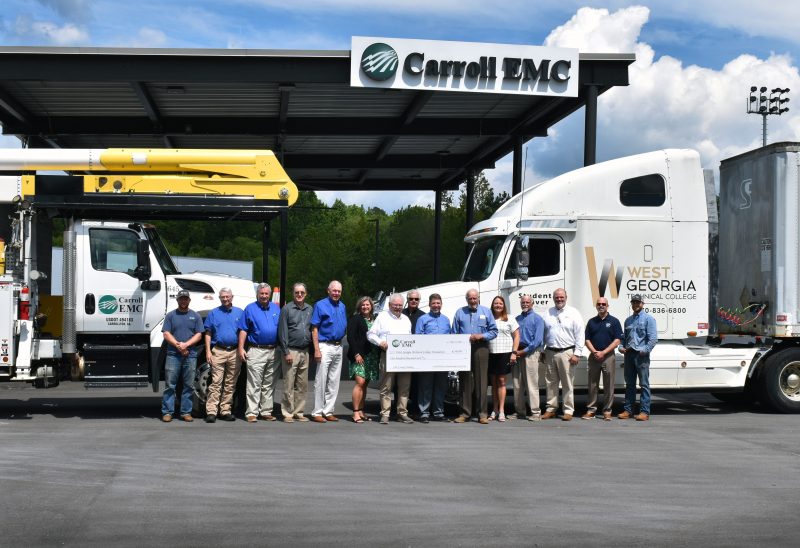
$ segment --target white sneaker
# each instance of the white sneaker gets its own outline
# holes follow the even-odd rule
[[[504,413],[502,411],[498,416],[498,421],[500,422],[504,422],[506,421],[506,417]]]

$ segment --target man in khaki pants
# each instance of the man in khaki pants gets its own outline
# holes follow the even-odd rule
[[[309,350],[311,342],[310,322],[312,307],[304,302],[308,291],[304,283],[296,283],[293,287],[293,300],[284,306],[279,316],[278,341],[283,357],[282,367],[284,383],[284,394],[281,407],[284,422],[290,423],[295,421],[308,422],[308,418],[304,416],[304,412],[308,382]]]
[[[516,353],[519,359],[512,369],[516,417],[521,419],[527,417],[531,421],[538,421],[541,417],[539,382],[539,373],[541,350],[543,346],[543,339],[544,323],[541,317],[532,310],[532,298],[528,295],[520,295],[520,305],[522,313],[516,317],[520,334],[519,348]],[[526,405],[530,405],[531,415],[526,414]]]
[[[411,373],[395,373],[386,371],[386,351],[388,347],[388,335],[411,334],[411,323],[407,315],[402,314],[403,302],[403,296],[399,294],[392,294],[389,299],[389,309],[381,312],[375,320],[367,335],[368,340],[373,344],[381,348],[380,369],[380,393],[381,415],[380,424],[388,424],[391,407],[391,395],[393,382],[396,378],[398,390],[397,413],[397,421],[407,424],[415,422],[408,415],[407,409],[411,380]]]
[[[563,421],[571,421],[574,413],[574,371],[583,352],[585,337],[583,320],[578,310],[567,305],[567,293],[562,287],[554,291],[553,296],[554,306],[550,308],[544,317],[546,350],[545,355],[545,376],[547,392],[547,408],[542,420],[555,418],[558,406],[559,384],[563,393]]]
[[[231,421],[236,420],[231,410],[233,395],[240,370],[241,362],[237,354],[238,334],[238,325],[243,314],[243,310],[232,305],[233,297],[231,289],[224,286],[219,292],[220,306],[210,311],[204,323],[205,333],[204,337],[205,343],[206,361],[211,365],[211,382],[208,389],[205,422],[214,423],[219,415],[220,420]]]

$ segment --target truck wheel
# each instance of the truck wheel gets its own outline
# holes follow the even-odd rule
[[[800,349],[792,348],[778,353],[768,358],[763,371],[760,377],[761,401],[767,404],[777,412],[786,413],[800,413]]]
[[[195,380],[193,390],[193,400],[192,415],[198,418],[205,417],[205,412],[208,388],[211,378],[211,366],[204,360],[198,365],[195,376]]]

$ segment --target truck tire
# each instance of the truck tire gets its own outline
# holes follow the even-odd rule
[[[211,379],[211,367],[202,357],[198,361],[200,362],[197,367],[193,389],[193,396],[192,415],[196,418],[200,418],[205,417],[206,411],[207,392]]]
[[[777,353],[769,357],[759,378],[760,384],[760,401],[766,404],[774,410],[783,413],[800,413],[800,348],[792,348]]]

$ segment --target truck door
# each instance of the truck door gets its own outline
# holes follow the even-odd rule
[[[516,238],[510,247],[503,270],[503,275],[499,281],[498,294],[505,298],[507,307],[514,316],[518,315],[521,311],[519,304],[519,296],[524,293],[532,296],[534,310],[541,315],[548,308],[552,305],[551,296],[554,290],[564,285],[564,243],[557,235],[533,235],[528,237],[528,243],[529,265],[527,271],[528,276],[527,280],[523,280],[518,265],[518,242],[520,237]],[[491,301],[484,303],[489,306]]]
[[[151,289],[143,290],[142,283],[134,274],[137,264],[137,248],[141,236],[135,231],[127,228],[103,226],[99,222],[97,226],[80,225],[76,227],[77,239],[76,311],[79,331],[86,333],[149,333],[163,316],[165,308],[165,282],[163,274],[151,256]]]

